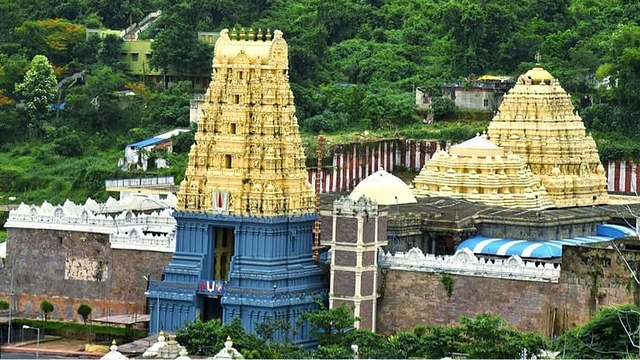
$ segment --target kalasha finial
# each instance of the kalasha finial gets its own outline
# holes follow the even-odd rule
[[[249,31],[248,36],[249,36],[248,40],[250,41],[254,41],[255,40],[254,37],[254,32],[253,28],[250,28]]]
[[[258,41],[262,41],[264,40],[263,37],[262,29],[260,27],[258,30],[257,39]]]
[[[538,51],[537,50],[535,57],[534,56],[536,63],[537,64],[535,65],[540,66],[541,58],[540,52]]]
[[[231,35],[231,40],[236,40],[237,38],[237,32],[235,26],[232,30]]]
[[[267,29],[266,37],[266,41],[271,41],[271,37],[272,37],[270,30],[271,29]]]

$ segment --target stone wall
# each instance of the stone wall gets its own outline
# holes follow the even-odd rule
[[[0,298],[10,300],[11,280],[13,276],[15,297],[13,301],[15,311],[25,312],[24,317],[37,315],[40,302],[45,299],[51,301],[55,308],[52,318],[68,319],[77,317],[76,310],[80,304],[85,303],[92,306],[92,318],[129,313],[144,313],[146,306],[146,298],[144,294],[147,284],[143,276],[148,276],[153,279],[159,279],[163,268],[170,260],[172,253],[135,250],[112,249],[109,242],[109,235],[105,234],[48,230],[10,229],[8,243],[6,267],[0,270]]]
[[[536,331],[549,337],[586,322],[600,307],[634,302],[634,295],[637,289],[629,285],[629,274],[614,250],[579,247],[565,247],[561,276],[558,283],[493,278],[387,269],[383,271],[383,296],[378,301],[378,331],[388,334],[398,331],[411,330],[417,325],[448,325],[457,324],[460,316],[474,316],[486,312],[503,317],[511,327],[523,331]],[[443,276],[453,278],[453,290],[449,298],[442,283]],[[640,265],[634,258],[640,259],[640,255],[627,251],[632,266]],[[597,266],[596,276],[591,275],[596,261],[604,266]]]

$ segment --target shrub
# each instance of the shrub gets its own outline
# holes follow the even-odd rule
[[[173,144],[173,151],[176,153],[189,153],[191,146],[194,142],[195,131],[191,131],[189,132],[184,132],[172,138]]]
[[[40,310],[43,312],[45,320],[47,319],[50,313],[54,311],[54,306],[51,302],[47,300],[43,300],[40,304]]]
[[[435,121],[453,117],[452,116],[455,114],[455,105],[454,101],[447,97],[437,97],[432,100],[430,107],[432,113]]]
[[[9,302],[3,299],[0,299],[0,310],[5,310],[9,309],[10,304],[9,303]]]
[[[80,156],[84,154],[83,144],[79,136],[74,133],[72,133],[55,140],[54,145],[54,149],[55,153],[61,156],[66,157],[71,157]]]
[[[78,307],[77,312],[82,318],[84,323],[86,324],[89,317],[91,315],[92,309],[89,305],[85,304],[82,304]]]

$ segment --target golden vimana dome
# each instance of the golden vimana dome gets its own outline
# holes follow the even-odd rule
[[[472,152],[480,153],[477,148],[464,156],[452,154],[444,159],[436,157],[428,162],[414,182],[416,196],[451,194],[477,201],[510,207],[527,208],[565,207],[607,204],[606,176],[593,138],[587,134],[582,120],[572,105],[570,96],[549,72],[538,65],[517,78],[516,85],[506,94],[496,114],[489,125],[486,139],[506,154],[517,155],[525,169],[522,176],[528,172],[537,180],[533,181],[518,177],[518,181],[507,180],[508,176],[502,176],[502,181],[491,180],[501,174],[520,173],[519,166],[514,159],[506,171],[502,153],[499,158],[494,154],[486,159],[473,158]],[[528,200],[521,198],[514,203],[512,194],[526,194],[537,193]],[[476,184],[488,184],[478,188]],[[443,168],[447,174],[441,174]],[[508,203],[501,200],[508,198]]]
[[[534,175],[518,155],[511,153],[505,153],[504,149],[490,142],[485,134],[477,136],[460,144],[451,146],[448,152],[443,150],[436,152],[413,181],[413,191],[416,196],[444,196],[464,199],[476,202],[481,202],[494,206],[500,206],[512,208],[541,209],[553,206],[545,189],[541,184],[540,179]]]
[[[202,107],[203,112],[189,156],[188,165],[178,193],[178,208],[182,210],[209,212],[235,215],[270,216],[311,213],[315,212],[315,193],[307,178],[306,160],[295,114],[294,97],[289,85],[288,70],[288,47],[281,31],[250,31],[224,29],[215,45],[212,78]]]

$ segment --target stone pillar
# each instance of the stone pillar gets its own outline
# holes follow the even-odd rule
[[[378,270],[377,255],[378,249],[386,244],[386,214],[379,214],[377,203],[368,199],[362,198],[357,201],[345,198],[335,201],[332,217],[332,231],[331,238],[332,256],[331,263],[329,304],[331,309],[344,304],[349,307],[353,307],[354,316],[361,318],[354,325],[355,327],[375,331],[376,325],[376,310],[378,291]]]

